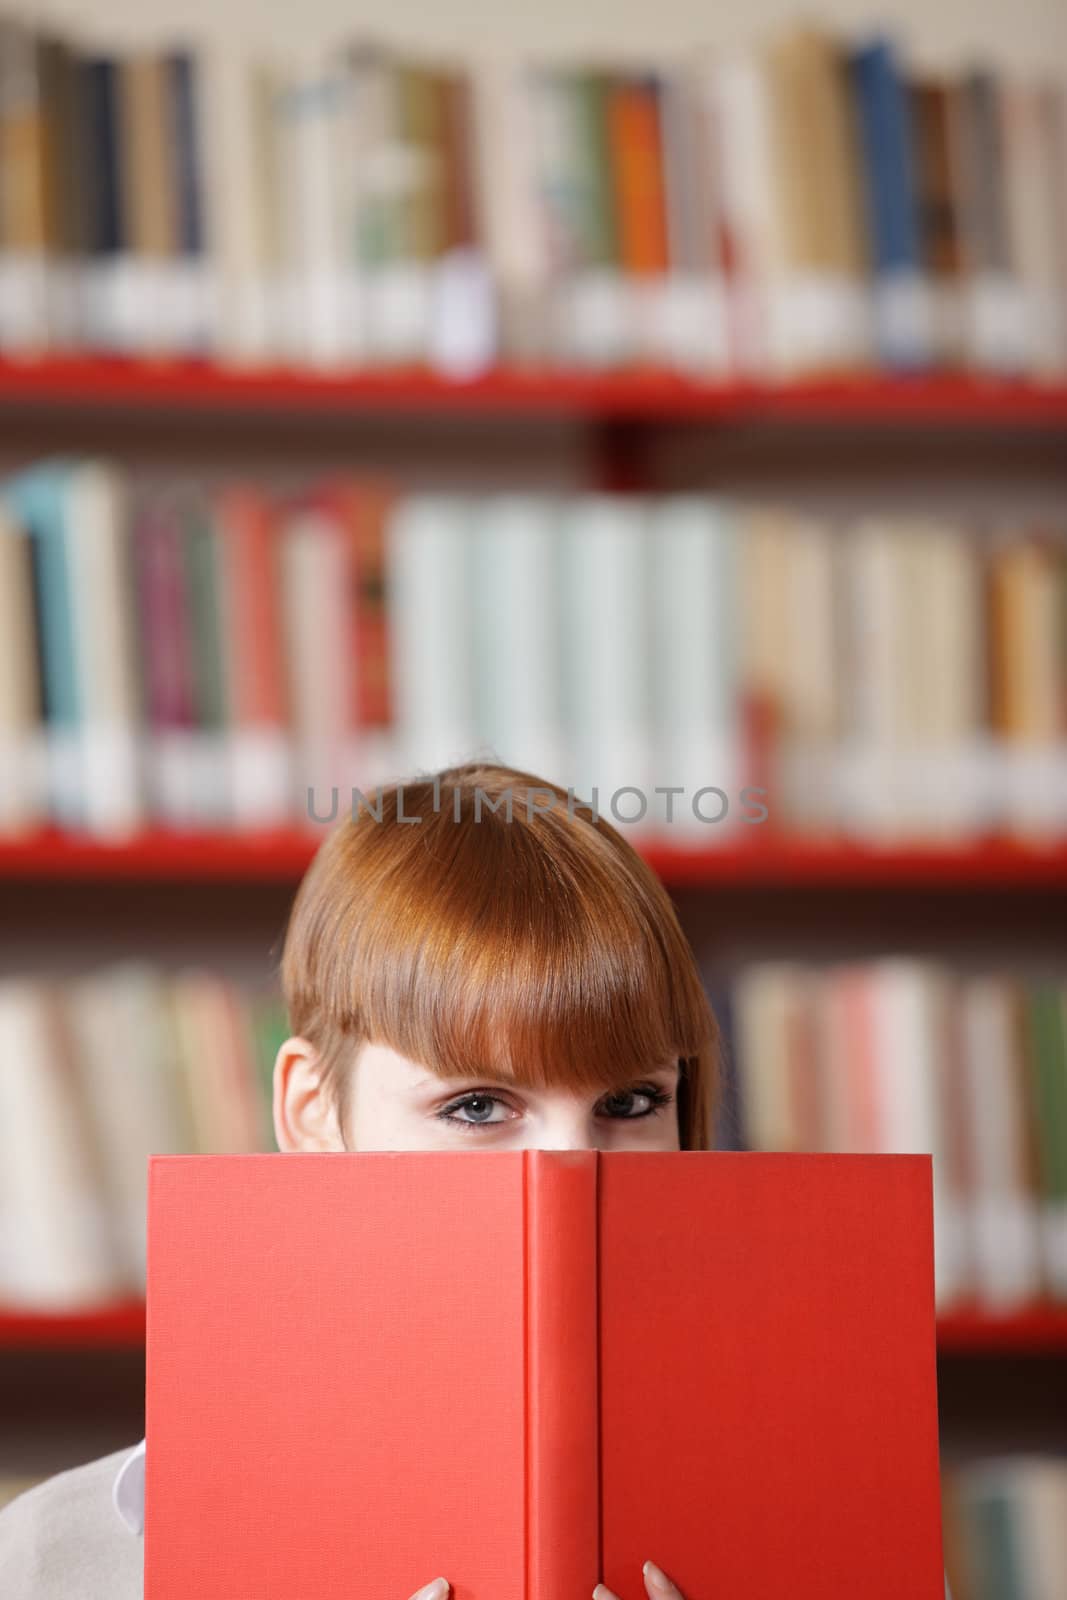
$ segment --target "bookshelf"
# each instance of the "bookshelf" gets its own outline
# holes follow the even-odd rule
[[[1067,480],[1067,363],[1041,377],[984,369],[980,350],[952,369],[819,368],[796,377],[670,369],[659,354],[582,366],[579,351],[496,352],[478,373],[460,379],[406,353],[363,365],[334,350],[315,368],[266,339],[242,365],[205,353],[121,354],[44,341],[36,351],[0,350],[0,466],[18,468],[55,452],[96,457],[177,481],[184,472],[305,485],[320,473],[385,469],[395,483],[569,491],[586,486],[667,495],[674,489],[790,501],[826,497],[851,509],[912,503],[933,512],[993,507],[1056,528]],[[625,829],[676,897],[687,932],[717,978],[763,956],[874,957],[883,951],[935,950],[941,957],[1067,971],[1067,836],[1029,845],[997,836],[883,846],[757,828],[752,844],[668,846]],[[260,971],[283,923],[287,900],[318,842],[314,831],[288,826],[246,833],[152,825],[116,843],[46,827],[0,841],[0,970],[73,973],[102,955],[186,959],[203,944],[219,964],[231,950],[246,972]],[[47,1471],[131,1441],[141,1424],[145,1306],[133,1298],[74,1315],[0,1311],[0,1409],[13,1417],[0,1468]],[[973,1454],[1067,1444],[1058,1400],[1067,1385],[1067,1305],[1022,1304],[1003,1316],[962,1302],[938,1320],[945,1450]],[[320,213],[295,223],[320,248],[327,233]],[[923,253],[936,246],[936,207],[925,208]],[[291,189],[276,192],[292,242]],[[967,296],[966,270],[940,286]],[[238,288],[259,290],[257,258]],[[309,280],[323,263],[309,259],[296,264]],[[103,1378],[106,1406],[90,1393]]]

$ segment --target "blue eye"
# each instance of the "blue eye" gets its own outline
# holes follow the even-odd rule
[[[601,1102],[603,1113],[611,1120],[637,1120],[660,1113],[673,1102],[673,1095],[655,1085],[645,1084],[623,1091],[614,1091]],[[471,1092],[445,1106],[434,1114],[438,1119],[455,1127],[467,1130],[498,1126],[510,1119],[508,1115],[492,1117],[492,1108],[499,1105],[508,1110],[507,1103],[498,1096],[484,1092]],[[648,1102],[642,1109],[633,1110],[636,1101]]]
[[[507,1118],[497,1118],[490,1122],[489,1116],[480,1114],[482,1108],[506,1104],[497,1097],[484,1093],[474,1093],[466,1096],[441,1109],[436,1114],[441,1120],[462,1128],[473,1128],[490,1125],[497,1125]],[[471,1117],[456,1115],[461,1111],[472,1111]]]

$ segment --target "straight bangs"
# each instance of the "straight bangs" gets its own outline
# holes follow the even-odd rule
[[[282,961],[292,1026],[313,1042],[380,1042],[447,1079],[499,1078],[527,1088],[616,1089],[656,1069],[680,1063],[679,1114],[683,1148],[707,1137],[708,1108],[721,1049],[717,1025],[669,897],[655,875],[614,828],[575,806],[568,815],[566,791],[515,769],[468,765],[438,775],[380,791],[381,819],[367,811],[335,828],[319,851],[298,892]],[[528,814],[530,791],[538,806],[553,805]]]

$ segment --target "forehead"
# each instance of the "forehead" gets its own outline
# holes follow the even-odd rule
[[[503,1087],[514,1087],[514,1079],[490,1067],[475,1076],[448,1078],[436,1075],[423,1064],[405,1056],[386,1044],[367,1042],[362,1045],[357,1057],[361,1076],[382,1086],[429,1093],[439,1091],[446,1086],[462,1087],[476,1081],[481,1084],[494,1084]],[[678,1077],[678,1062],[653,1064],[641,1076],[669,1084]],[[597,1097],[603,1090],[571,1090],[562,1084],[552,1089],[541,1090],[542,1094],[573,1094],[576,1098]],[[630,1075],[619,1080],[620,1084],[637,1081]]]

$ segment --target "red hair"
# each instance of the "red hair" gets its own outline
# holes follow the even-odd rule
[[[291,1030],[317,1048],[328,1092],[343,1110],[348,1066],[363,1041],[382,1043],[445,1078],[506,1077],[520,1086],[617,1089],[655,1068],[679,1060],[678,1107],[680,1148],[707,1149],[719,1085],[722,1039],[689,945],[663,884],[620,833],[560,787],[508,766],[472,762],[373,791],[356,815],[333,827],[299,885],[285,939],[280,971]]]

